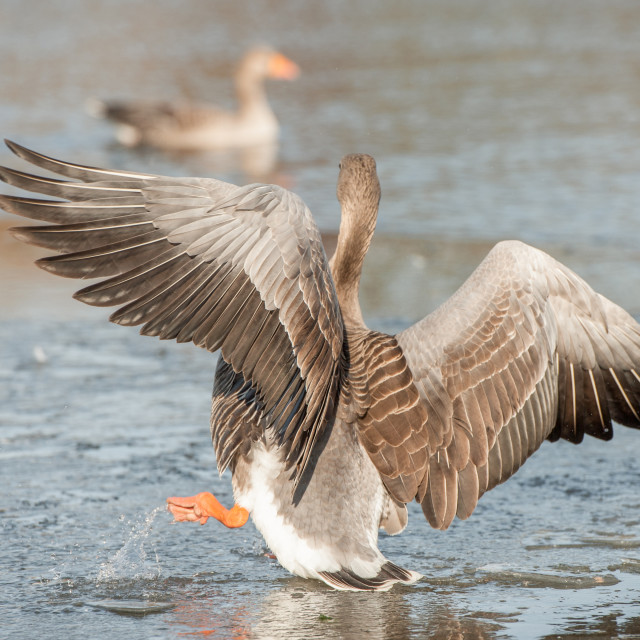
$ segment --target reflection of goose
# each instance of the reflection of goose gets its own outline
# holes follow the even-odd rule
[[[505,635],[505,627],[494,619],[504,619],[504,615],[483,611],[456,610],[442,592],[434,598],[412,599],[400,591],[391,592],[378,599],[367,594],[354,594],[350,597],[338,597],[319,583],[308,583],[292,578],[262,596],[254,590],[244,590],[241,594],[222,590],[213,585],[203,594],[186,593],[184,599],[163,618],[173,630],[184,636],[194,635],[262,640],[330,637],[345,640],[359,640],[364,637],[373,640],[424,638],[431,640],[458,640],[463,639],[485,640]],[[122,609],[120,601],[114,601],[114,610]]]
[[[72,179],[59,181],[2,169],[0,176],[8,183],[70,202],[2,197],[0,204],[12,213],[56,224],[16,230],[18,239],[60,251],[61,255],[39,261],[40,267],[62,276],[103,279],[75,294],[80,301],[100,306],[119,306],[110,319],[124,325],[141,325],[144,334],[192,342],[211,351],[220,350],[212,406],[212,436],[220,471],[230,466],[237,505],[228,511],[210,494],[170,499],[170,508],[178,520],[204,521],[213,516],[228,526],[241,526],[250,514],[281,563],[296,575],[318,578],[339,589],[381,589],[419,577],[387,561],[376,548],[378,527],[397,534],[407,525],[406,503],[416,498],[433,528],[446,529],[455,517],[468,518],[483,493],[510,477],[546,438],[579,442],[585,433],[606,440],[612,436],[611,420],[640,427],[640,326],[621,308],[595,293],[582,279],[547,255],[519,242],[499,243],[452,298],[422,321],[393,337],[366,328],[357,298],[360,273],[375,226],[380,190],[373,158],[363,155],[349,155],[342,160],[337,193],[343,212],[336,252],[328,263],[311,213],[297,196],[279,187],[255,184],[241,188],[212,179],[178,179],[83,167],[54,160],[9,143],[12,151],[34,164]]]
[[[194,150],[221,149],[262,145],[275,142],[278,136],[279,126],[268,102],[263,82],[267,78],[291,80],[298,76],[299,70],[297,65],[281,54],[266,48],[256,48],[249,51],[242,60],[235,77],[238,105],[237,112],[229,112],[207,105],[186,103],[112,102],[90,101],[88,108],[94,114],[115,121],[118,125],[116,134],[119,141],[126,146],[146,144],[165,149]]]
[[[459,640],[464,639],[487,640],[504,634],[505,628],[491,620],[492,614],[486,611],[458,611],[447,603],[447,597],[440,593],[434,598],[423,598],[420,602],[399,591],[389,593],[380,598],[371,597],[367,594],[357,595],[347,598],[337,597],[320,585],[316,588],[296,586],[296,580],[292,579],[286,587],[271,591],[261,601],[253,602],[252,612],[260,615],[251,627],[251,638],[260,639],[287,638],[313,638],[332,637],[347,640],[360,639],[383,640],[416,638],[434,640]],[[221,611],[218,606],[208,608],[215,612]],[[326,629],[330,622],[330,632]]]
[[[431,626],[431,616],[426,620],[412,615],[411,601],[400,591],[390,593],[381,598],[373,598],[366,594],[349,598],[337,597],[321,584],[301,586],[298,580],[292,579],[282,588],[274,589],[259,601],[255,602],[252,610],[257,617],[251,628],[251,637],[258,639],[291,638],[316,638],[331,637],[346,640],[366,638],[372,640],[402,639],[422,636],[423,628]],[[411,623],[416,623],[420,630],[419,634],[411,633],[417,630]]]

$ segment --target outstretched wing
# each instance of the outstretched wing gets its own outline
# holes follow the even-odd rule
[[[590,288],[581,278],[546,254],[519,242],[499,243],[452,298],[420,322],[395,336],[411,371],[428,419],[412,428],[430,442],[425,495],[419,497],[425,515],[434,528],[447,528],[456,514],[461,518],[469,517],[483,493],[510,477],[545,440],[563,438],[579,443],[585,433],[606,440],[612,438],[612,419],[627,426],[640,427],[640,327],[628,313]]]
[[[99,282],[77,292],[74,297],[91,305],[120,307],[109,319],[121,325],[142,325],[141,333],[184,342],[190,341],[211,351],[221,350],[223,359],[254,388],[268,426],[276,430],[290,463],[297,463],[300,475],[322,428],[333,416],[339,389],[343,326],[337,298],[320,236],[309,210],[298,196],[276,186],[256,184],[239,187],[212,179],[174,178],[99,169],[61,162],[7,141],[11,151],[31,163],[67,178],[60,181],[1,167],[0,176],[5,182],[27,190],[66,199],[62,201],[0,196],[0,206],[13,214],[54,224],[14,229],[17,239],[55,250],[62,254],[37,261],[40,267],[58,275],[77,278],[100,278]]]

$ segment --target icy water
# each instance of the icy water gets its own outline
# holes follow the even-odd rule
[[[497,240],[514,237],[543,248],[583,275],[594,287],[640,317],[640,6],[635,1],[389,2],[204,1],[96,2],[0,0],[0,134],[48,153],[81,162],[175,175],[213,175],[238,183],[260,179],[285,185],[303,196],[329,237],[338,224],[335,182],[340,156],[357,150],[375,155],[383,188],[378,234],[365,267],[361,301],[371,327],[394,331],[422,317],[455,290]],[[217,476],[208,430],[209,397],[216,357],[188,345],[159,342],[106,323],[106,313],[69,300],[75,284],[47,276],[29,264],[41,253],[15,244],[4,231],[9,220],[0,218],[0,579],[0,638],[170,638],[208,635],[219,638],[640,638],[640,435],[618,426],[612,443],[546,444],[509,482],[484,496],[473,516],[443,532],[432,531],[414,504],[407,529],[400,537],[381,536],[381,549],[392,560],[426,575],[417,585],[383,594],[345,594],[291,576],[272,559],[252,524],[234,532],[219,525],[172,525],[164,498],[208,489],[230,504],[230,478]],[[268,41],[299,63],[304,73],[296,83],[271,83],[268,94],[284,128],[279,149],[239,154],[178,155],[124,150],[112,143],[110,127],[85,115],[82,104],[90,96],[194,97],[231,105],[230,70],[247,45]],[[20,166],[4,149],[0,163]]]

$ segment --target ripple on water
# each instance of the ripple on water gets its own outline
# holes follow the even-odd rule
[[[572,573],[526,572],[507,569],[499,565],[488,565],[478,569],[479,582],[494,582],[507,585],[530,588],[579,589],[588,589],[596,587],[610,586],[618,584],[620,580],[612,574],[594,574],[590,572],[586,574],[578,575]]]
[[[622,558],[620,564],[614,564],[609,566],[608,569],[612,571],[620,571],[624,573],[640,574],[640,559],[634,558]]]
[[[558,532],[543,532],[535,536],[530,537],[528,542],[525,543],[524,548],[528,551],[542,551],[556,549],[576,549],[592,547],[596,547],[606,549],[634,549],[640,547],[640,540],[633,535],[617,534],[603,532],[597,536],[576,536],[569,534],[565,534]]]
[[[144,616],[152,614],[163,613],[174,609],[178,604],[170,602],[161,602],[137,600],[100,600],[102,601],[86,602],[85,604],[94,608],[104,610],[121,615],[132,616]]]

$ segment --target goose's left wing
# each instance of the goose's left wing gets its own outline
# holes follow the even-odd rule
[[[62,181],[0,167],[0,179],[24,189],[64,199],[54,200],[0,196],[0,206],[13,214],[54,224],[14,229],[17,239],[54,250],[62,254],[37,261],[39,266],[58,275],[77,278],[97,278],[101,281],[74,294],[89,305],[120,307],[109,319],[123,325],[142,325],[141,333],[184,342],[188,340],[210,351],[221,350],[222,357],[254,388],[266,425],[274,429],[287,453],[287,459],[302,472],[320,432],[334,414],[339,391],[343,328],[338,302],[320,235],[309,210],[298,196],[276,186],[257,184],[239,187],[212,179],[172,178],[87,167],[59,161],[7,142],[13,152],[32,164],[65,177]]]

